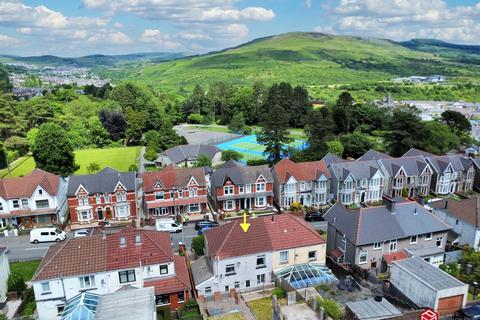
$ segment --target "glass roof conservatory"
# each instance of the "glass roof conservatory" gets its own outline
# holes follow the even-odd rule
[[[68,300],[64,309],[62,317],[62,320],[91,320],[95,319],[95,315],[99,302],[100,296],[96,294],[84,292]]]
[[[323,265],[319,264],[311,263],[306,264],[302,264],[296,265],[283,269],[276,273],[276,277],[281,278],[289,282],[293,287],[297,289],[314,286],[321,284],[329,283],[337,281],[337,279],[333,274],[329,268]]]

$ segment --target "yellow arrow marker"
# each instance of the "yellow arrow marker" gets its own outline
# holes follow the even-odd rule
[[[244,232],[247,232],[250,226],[250,225],[251,224],[246,222],[247,217],[247,213],[245,210],[244,214],[243,221],[244,222],[240,224],[240,225]]]

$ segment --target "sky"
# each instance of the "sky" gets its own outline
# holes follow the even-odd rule
[[[248,0],[0,0],[0,54],[32,55],[51,54],[62,56],[79,56],[91,54],[121,54],[141,52],[177,52],[202,53],[237,45],[259,37],[295,31],[321,32],[342,35],[384,38],[401,41],[416,38],[433,38],[462,44],[480,44],[480,1],[467,0]]]

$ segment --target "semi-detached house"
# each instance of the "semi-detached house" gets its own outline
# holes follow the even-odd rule
[[[289,208],[291,204],[295,202],[307,206],[321,206],[326,204],[330,199],[329,193],[331,176],[325,161],[317,161],[296,163],[286,158],[279,161],[271,170],[274,181],[274,193],[276,201],[280,207],[285,209]]]
[[[145,207],[145,211],[147,218],[152,218],[181,215],[195,216],[204,217],[200,215],[208,210],[207,203],[207,192],[206,174],[204,168],[181,168],[171,165],[158,172],[147,172],[143,174],[143,186]]]
[[[219,212],[234,212],[246,210],[261,211],[272,209],[273,201],[273,178],[268,165],[252,166],[246,166],[231,159],[218,168],[214,170],[210,178],[210,182],[211,194],[215,209]]]
[[[63,223],[67,215],[66,197],[67,185],[65,179],[61,177],[39,169],[35,169],[29,174],[23,177],[0,179],[0,228],[9,225],[14,225],[19,227],[30,228],[37,226],[51,225],[57,223]]]
[[[234,289],[238,291],[248,291],[272,283],[272,276],[274,272],[299,264],[314,264],[325,265],[325,256],[326,242],[311,226],[302,219],[289,214],[282,214],[266,217],[249,219],[250,227],[247,233],[243,231],[238,220],[205,231],[205,256],[192,263],[192,272],[196,289],[199,295],[207,297]]]
[[[136,218],[137,214],[136,203],[136,172],[119,172],[113,169],[107,167],[95,174],[70,176],[69,180],[67,193],[68,201],[68,206],[72,228],[82,227],[82,225],[97,226],[100,221],[107,221],[111,222],[126,221]]]
[[[443,263],[448,231],[452,228],[416,202],[397,197],[393,199],[384,197],[385,204],[381,206],[362,208],[351,210],[337,203],[323,216],[328,223],[327,254],[335,261],[340,264],[344,263],[358,266],[363,269],[381,272],[387,271],[393,261],[412,256],[420,257],[437,266]]]
[[[191,286],[185,258],[174,254],[169,233],[154,231],[136,230],[130,225],[116,233],[109,235],[99,234],[81,238],[70,238],[63,242],[50,247],[38,268],[32,280],[39,319],[44,320],[60,319],[63,311],[66,301],[83,292],[89,292],[101,295],[119,291],[145,287],[154,287],[157,306],[168,306],[172,309],[176,309],[191,297]]]

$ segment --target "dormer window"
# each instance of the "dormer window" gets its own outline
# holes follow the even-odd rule
[[[41,189],[39,189],[38,192],[39,195],[43,195],[43,190]]]
[[[120,237],[120,246],[125,246],[126,244],[126,238],[124,237]]]
[[[135,237],[135,243],[137,244],[141,244],[141,235],[139,234],[138,233]]]

